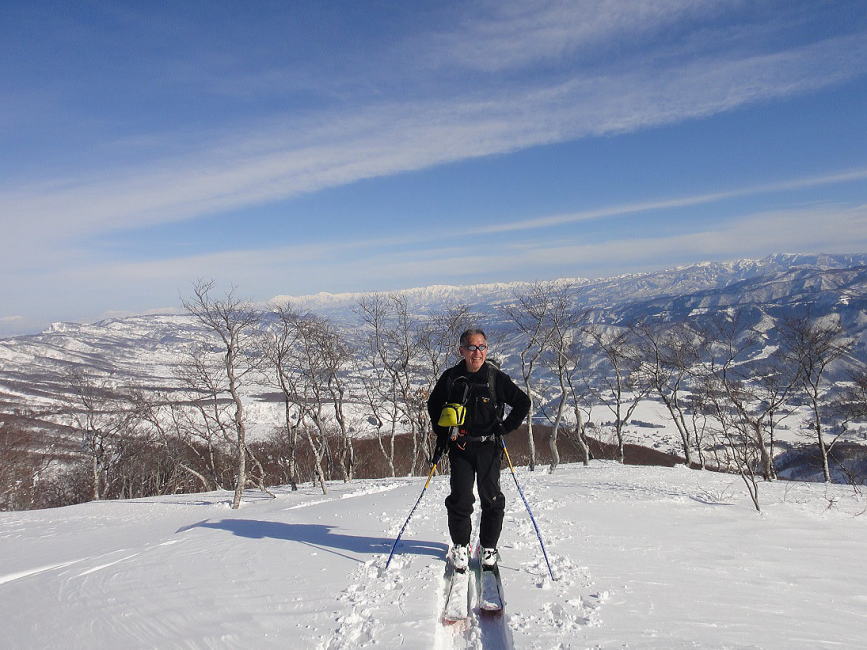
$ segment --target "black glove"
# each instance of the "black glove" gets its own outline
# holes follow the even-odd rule
[[[504,437],[509,433],[505,429],[502,422],[498,421],[495,426],[495,435],[498,437]]]
[[[437,464],[447,449],[447,439],[440,439],[438,438],[432,458],[429,459],[430,464],[433,465]]]

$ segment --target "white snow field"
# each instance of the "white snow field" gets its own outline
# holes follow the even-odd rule
[[[447,538],[444,506],[448,477],[434,477],[387,573],[383,568],[391,543],[423,488],[423,477],[332,483],[328,496],[307,485],[296,493],[282,487],[273,500],[251,490],[240,510],[231,511],[227,492],[92,503],[44,511],[0,513],[0,645],[4,648],[599,648],[864,648],[867,644],[867,564],[864,560],[867,503],[849,487],[787,482],[761,485],[762,514],[754,510],[738,477],[677,468],[636,467],[595,460],[589,467],[566,465],[553,474],[516,470],[546,542],[557,581],[549,581],[533,528],[507,468],[501,478],[508,503],[501,545],[501,568],[507,603],[503,617],[481,618],[474,612],[467,626],[442,627],[440,619]]]

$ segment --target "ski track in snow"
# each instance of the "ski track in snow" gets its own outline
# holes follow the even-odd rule
[[[588,568],[577,566],[572,560],[556,553],[559,541],[576,536],[575,529],[559,529],[551,525],[557,518],[567,516],[559,507],[570,504],[541,496],[551,491],[545,479],[554,478],[541,469],[531,473],[516,470],[517,477],[539,526],[555,580],[551,580],[535,529],[511,477],[502,476],[512,484],[511,494],[507,493],[508,503],[504,527],[511,526],[517,530],[518,538],[511,546],[515,549],[524,550],[531,559],[523,561],[518,567],[509,566],[507,549],[506,561],[500,561],[500,571],[504,578],[506,613],[509,629],[526,641],[531,641],[540,630],[556,631],[558,637],[569,638],[583,628],[601,625],[600,609],[607,597],[576,595],[576,590],[589,594],[592,589],[592,581]],[[537,594],[538,607],[535,611],[509,612],[510,576],[516,572],[531,576],[532,587],[540,589],[543,595]],[[583,527],[579,521],[575,525],[579,532]],[[542,490],[538,489],[539,482],[545,482]]]
[[[120,549],[95,556],[91,556],[13,573],[0,577],[0,585],[24,578],[52,571],[64,569],[72,565],[98,560],[111,555],[124,552],[129,549]],[[143,553],[159,547],[171,545],[177,543],[182,540],[170,540],[158,544],[145,546],[142,550],[112,561],[94,566],[80,573],[75,577],[82,577],[110,567],[139,556]]]
[[[71,561],[48,565],[27,570],[12,573],[4,576],[0,576],[0,585],[31,576],[37,575],[49,571],[57,569],[61,569],[84,560],[73,560]]]
[[[449,543],[443,501],[448,491],[448,476],[435,477],[404,533],[389,570],[383,569],[388,550],[423,486],[421,477],[332,484],[326,497],[309,485],[296,492],[280,487],[276,501],[249,492],[240,511],[227,508],[225,493],[185,495],[127,502],[104,502],[31,513],[0,513],[0,609],[16,614],[0,621],[0,636],[9,648],[315,648],[322,650],[375,647],[492,650],[568,648],[777,648],[858,647],[867,635],[867,573],[861,561],[865,529],[864,498],[843,487],[800,484],[761,485],[765,513],[755,514],[736,477],[672,468],[637,468],[596,461],[589,467],[565,466],[554,474],[518,468],[518,478],[544,538],[555,580],[550,579],[536,533],[507,468],[501,480],[507,504],[500,546],[505,609],[500,617],[479,614],[476,580],[470,581],[473,607],[466,625],[443,626],[445,556]]]
[[[286,511],[306,508],[332,502],[337,500],[341,500],[362,497],[390,491],[403,487],[405,487],[405,483],[396,482],[383,485],[376,485],[370,486],[334,497],[314,500],[284,508]]]
[[[519,494],[507,494],[507,509],[502,539],[506,558],[500,564],[504,579],[506,606],[504,613],[498,615],[482,614],[478,608],[479,588],[476,579],[470,582],[471,615],[465,624],[442,625],[441,616],[445,603],[445,556],[420,568],[417,558],[400,554],[400,544],[388,573],[383,569],[385,557],[367,563],[353,574],[350,585],[339,598],[350,605],[350,612],[340,617],[338,627],[330,638],[321,642],[319,648],[326,650],[384,644],[375,634],[378,607],[400,606],[401,600],[420,590],[429,591],[432,583],[437,597],[433,607],[431,647],[441,650],[475,649],[504,650],[527,646],[515,644],[513,630],[530,640],[544,626],[566,638],[583,627],[600,624],[599,610],[608,597],[607,593],[574,598],[574,586],[581,585],[589,589],[590,580],[587,568],[577,567],[568,559],[548,552],[557,581],[550,581],[535,531]],[[446,546],[448,542],[445,509],[441,504],[448,492],[447,478],[431,485],[428,506],[419,510],[405,532],[404,540],[411,538],[413,533],[431,519],[437,522]],[[544,523],[556,510],[555,500],[538,498],[533,475],[520,478],[529,502],[537,504],[533,514]],[[525,612],[511,612],[509,605],[510,588],[516,591],[528,588],[534,590],[535,609]],[[509,549],[515,549],[532,558],[516,564],[508,561]],[[403,522],[398,515],[383,517],[395,534]],[[479,530],[479,510],[476,502],[473,530]],[[478,544],[476,540],[474,564],[478,563]],[[509,485],[503,482],[504,491],[509,491]]]

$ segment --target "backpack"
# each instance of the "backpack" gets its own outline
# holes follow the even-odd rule
[[[496,389],[497,383],[497,376],[499,373],[498,364],[489,359],[484,363],[487,370],[487,385],[490,393],[495,421],[502,422],[504,410],[504,405],[498,402]],[[452,391],[455,381],[462,376],[459,375],[461,364],[457,364],[448,371],[447,386],[447,399],[452,396]],[[460,416],[460,424],[464,423],[466,401],[468,396],[465,389],[462,402],[460,404],[464,411]]]

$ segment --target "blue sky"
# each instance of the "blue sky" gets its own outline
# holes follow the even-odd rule
[[[423,285],[601,276],[782,252],[867,252],[867,5],[861,0],[577,0],[573,2],[314,1],[274,2],[113,2],[5,2],[0,5],[0,218],[4,243],[0,266],[0,336],[36,331],[54,320],[83,320],[176,307],[197,278],[211,278],[253,300],[328,291],[389,290]]]

